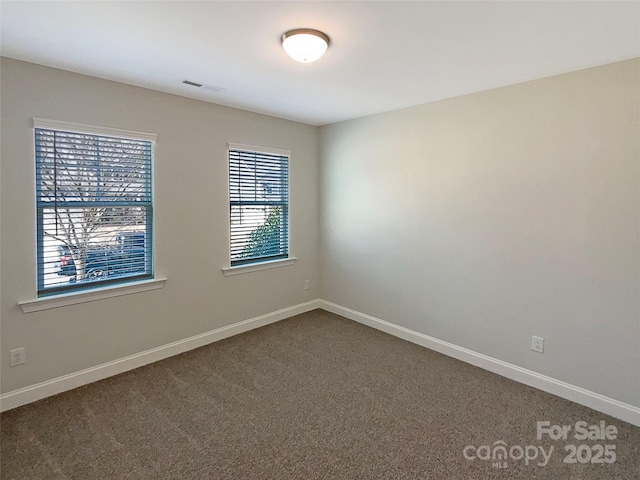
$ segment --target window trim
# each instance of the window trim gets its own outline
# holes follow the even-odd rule
[[[150,141],[155,144],[157,141],[157,134],[145,132],[121,129],[116,128],[83,124],[33,117],[33,128],[60,130],[91,135],[101,135],[132,139],[137,140]]]
[[[230,276],[286,266],[291,265],[298,259],[292,252],[290,195],[291,163],[291,151],[289,150],[236,143],[227,143],[226,158],[227,207],[230,201],[230,189],[229,152],[232,150],[241,150],[272,155],[286,156],[288,160],[287,165],[287,233],[288,249],[286,257],[274,259],[270,258],[254,260],[243,264],[235,265],[231,266],[231,213],[228,207],[227,228],[227,245],[229,249],[227,257],[227,264],[221,268],[224,276]]]
[[[41,129],[99,136],[103,136],[150,142],[151,146],[151,211],[147,223],[151,230],[151,268],[149,273],[143,276],[110,282],[100,282],[95,285],[79,285],[74,289],[61,291],[41,292],[40,277],[41,273],[38,258],[42,240],[38,225],[36,225],[36,300],[25,301],[19,303],[25,313],[42,310],[59,306],[82,303],[96,299],[106,298],[155,289],[162,287],[166,279],[156,279],[155,274],[155,243],[154,227],[155,223],[153,169],[154,171],[155,146],[157,142],[157,134],[153,133],[55,120],[33,117],[33,136],[34,159],[36,155],[36,129]],[[36,210],[36,224],[38,224],[38,199],[34,197]]]
[[[120,284],[81,290],[59,294],[40,297],[34,300],[22,301],[18,303],[24,313],[30,313],[55,308],[100,300],[119,296],[155,290],[162,288],[167,279],[165,278],[148,279],[148,280],[124,282]]]
[[[279,260],[260,261],[248,264],[227,267],[223,267],[222,270],[224,276],[231,276],[258,271],[293,265],[297,259],[297,257],[289,256],[288,258],[278,259]]]

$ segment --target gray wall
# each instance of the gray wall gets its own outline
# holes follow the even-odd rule
[[[2,392],[7,392],[316,298],[321,298],[640,407],[640,87],[640,60],[632,60],[319,128],[3,58],[1,66],[1,302]],[[158,133],[155,160],[156,271],[169,279],[164,289],[24,315],[16,303],[35,298],[35,234],[33,117]],[[219,269],[228,262],[226,142],[291,149],[292,252],[300,258],[293,266],[225,278]],[[26,346],[27,365],[8,368],[8,349]],[[546,337],[546,351],[542,356],[529,349],[531,334]],[[311,280],[311,290],[303,291],[303,279]]]
[[[636,406],[640,405],[640,219],[639,59],[613,64],[328,126],[321,129],[321,262],[324,299],[417,331],[588,389]],[[545,354],[530,351],[531,335],[545,337]]]
[[[318,130],[314,127],[13,60],[2,58],[1,75],[2,236],[1,241],[2,393],[109,361],[279,309],[318,298]],[[169,278],[163,289],[23,315],[18,302],[35,298],[35,209],[34,192],[33,117],[158,133],[155,154],[155,247],[157,276]],[[224,278],[220,268],[228,263],[227,142],[291,150],[290,170],[292,251],[299,260],[292,266]],[[9,369],[8,349],[26,346],[27,364]],[[311,289],[304,291],[304,279],[310,279]]]

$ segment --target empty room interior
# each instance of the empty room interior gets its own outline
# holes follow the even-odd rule
[[[0,228],[0,475],[7,479],[503,479],[515,478],[640,479],[640,2],[433,2],[1,1],[0,24]]]

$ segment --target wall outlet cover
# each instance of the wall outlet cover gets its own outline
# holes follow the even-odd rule
[[[532,340],[531,349],[535,351],[540,353],[544,353],[544,338],[536,336],[532,336]]]

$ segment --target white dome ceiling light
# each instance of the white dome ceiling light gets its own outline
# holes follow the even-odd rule
[[[287,31],[283,34],[281,38],[282,45],[287,54],[296,61],[304,63],[310,63],[319,59],[326,51],[330,43],[329,37],[325,33],[313,29],[304,28]]]

